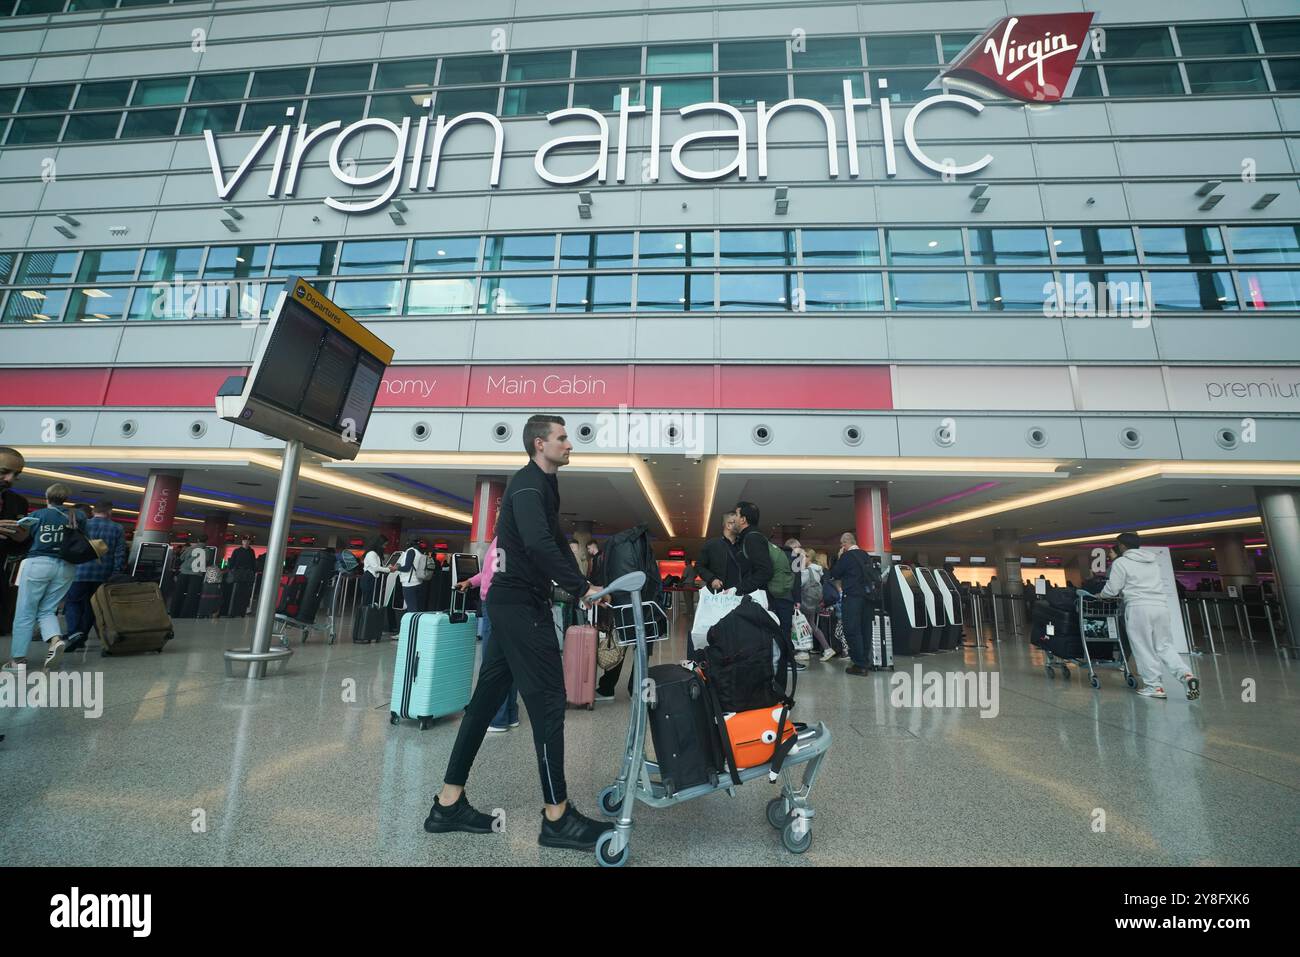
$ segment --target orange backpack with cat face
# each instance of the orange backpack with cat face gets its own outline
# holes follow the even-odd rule
[[[740,770],[772,762],[774,772],[778,772],[782,761],[794,742],[797,732],[796,728],[789,718],[789,711],[783,704],[770,708],[762,708],[736,713],[725,713],[725,729],[735,761],[736,770]],[[778,735],[781,741],[780,760],[776,760]]]

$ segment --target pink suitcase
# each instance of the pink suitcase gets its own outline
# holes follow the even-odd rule
[[[563,661],[566,695],[566,701],[570,705],[594,710],[596,675],[597,628],[589,625],[573,625],[566,630],[563,653]]]

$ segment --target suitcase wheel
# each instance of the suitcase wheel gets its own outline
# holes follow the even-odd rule
[[[587,710],[592,711],[594,710],[594,700],[593,702],[589,704],[586,706]]]
[[[394,712],[390,712],[390,725],[396,725],[399,723],[399,719],[398,715]]]
[[[431,718],[425,717],[421,717],[419,720],[419,727],[421,731],[426,730],[431,727],[433,722]]]

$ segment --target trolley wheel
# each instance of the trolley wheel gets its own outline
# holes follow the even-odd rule
[[[1047,675],[1050,679],[1055,679],[1055,673],[1054,668],[1050,665],[1045,665],[1045,671]]]
[[[1131,674],[1127,674],[1125,677],[1126,683],[1129,688],[1136,688],[1137,683],[1135,677]]]
[[[627,862],[630,848],[626,845],[616,854],[610,849],[617,832],[612,829],[601,834],[596,843],[595,852],[598,864],[604,867],[621,867]]]
[[[1061,669],[1063,677],[1068,680],[1071,676],[1071,672],[1066,666],[1062,665]]]
[[[766,807],[767,820],[774,829],[781,830],[785,827],[790,818],[790,812],[786,809],[784,797],[779,796],[769,801]]]
[[[797,822],[802,819],[795,818],[789,821],[782,830],[782,842],[786,849],[795,854],[801,854],[807,851],[811,844],[812,836],[811,829],[805,824],[802,834],[796,833],[795,828]]]
[[[1096,675],[1092,675],[1090,679],[1090,683],[1093,689],[1100,689],[1100,680]]]
[[[390,712],[390,725],[397,725],[399,722],[399,716],[394,712]]]
[[[603,814],[608,817],[617,817],[621,810],[623,797],[619,794],[617,785],[610,785],[601,791],[598,797],[598,804]]]

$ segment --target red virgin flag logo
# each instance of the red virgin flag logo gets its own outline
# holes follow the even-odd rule
[[[1009,16],[1001,20],[965,49],[943,75],[968,81],[984,89],[1027,102],[1055,103],[1062,99],[1081,51],[1088,38],[1088,32],[1094,13]]]

